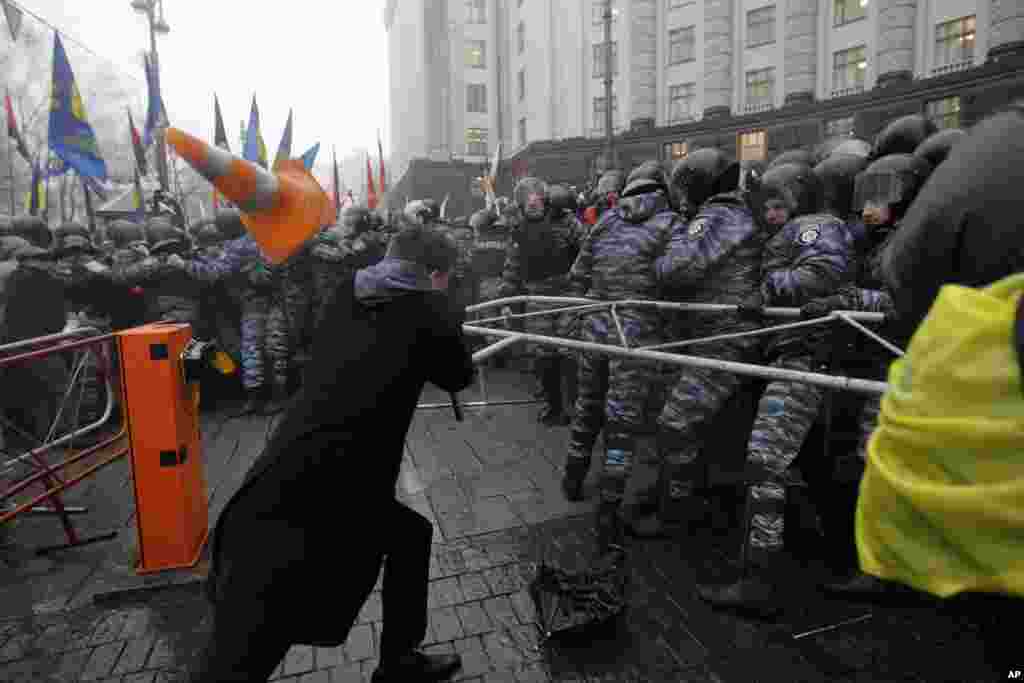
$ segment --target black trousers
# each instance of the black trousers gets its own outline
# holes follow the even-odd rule
[[[372,536],[365,536],[374,545],[355,545],[376,556],[373,562],[360,562],[357,571],[345,575],[338,589],[346,592],[339,604],[353,606],[339,608],[338,623],[352,623],[375,584],[383,563],[383,629],[380,657],[381,662],[390,661],[420,646],[426,634],[428,585],[433,526],[427,518],[393,499],[381,514],[380,523],[372,525]],[[261,600],[244,600],[236,596],[216,605],[211,637],[199,658],[190,679],[194,683],[238,683],[267,680],[291,646],[303,642],[288,630],[302,607],[290,606],[291,612],[273,608]],[[323,586],[321,603],[330,600],[330,587]],[[318,605],[305,605],[315,609]]]

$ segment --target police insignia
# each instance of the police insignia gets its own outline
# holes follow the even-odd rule
[[[799,243],[806,245],[810,245],[816,242],[820,235],[820,231],[817,227],[813,227],[806,230],[799,235]]]
[[[687,231],[688,238],[698,238],[705,232],[706,224],[705,219],[697,219],[691,223]]]

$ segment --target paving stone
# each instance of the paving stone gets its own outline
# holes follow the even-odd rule
[[[476,572],[461,575],[458,577],[464,598],[468,601],[481,600],[490,597],[490,590],[481,573]]]
[[[509,599],[521,623],[530,623],[534,621],[536,617],[536,609],[533,601],[525,590],[521,590],[517,592],[509,595]]]
[[[356,623],[366,623],[382,620],[382,611],[383,607],[380,592],[372,592],[362,607]]]
[[[331,683],[363,683],[368,679],[362,675],[361,665],[350,665],[333,669],[330,671],[331,677]]]
[[[58,661],[56,669],[52,674],[53,680],[61,683],[78,681],[81,673],[91,653],[89,650],[76,650],[62,655]]]
[[[301,675],[300,683],[331,683],[331,675],[329,671],[325,669],[322,669]]]
[[[0,663],[15,661],[24,658],[33,639],[32,634],[19,634],[10,638],[4,646],[0,650]]]
[[[363,676],[368,680],[372,675],[378,666],[378,661],[375,659],[365,659],[360,661],[360,666]]]
[[[513,638],[505,631],[494,631],[483,636],[483,641],[493,666],[497,669],[518,669],[530,659],[524,657],[519,647]]]
[[[155,644],[155,638],[151,637],[139,638],[128,641],[113,669],[114,674],[127,674],[142,670],[145,666],[150,652]]]
[[[81,676],[82,680],[95,680],[107,677],[111,674],[115,664],[125,647],[125,642],[114,642],[99,646],[94,649],[83,670]]]
[[[517,514],[507,499],[503,496],[477,500],[472,504],[471,513],[476,520],[475,533],[482,534],[523,525],[524,521]]]
[[[487,652],[481,649],[469,651],[462,653],[462,670],[460,676],[464,678],[470,678],[480,676],[492,670],[491,662]]]
[[[457,577],[450,577],[430,583],[428,589],[428,607],[431,609],[451,606],[464,601]]]
[[[147,668],[158,669],[173,664],[175,657],[175,653],[168,638],[157,639],[151,652],[147,664]]]
[[[290,648],[285,656],[282,672],[284,677],[305,673],[314,669],[314,655],[313,650],[310,646],[304,645],[295,645]]]
[[[115,612],[101,619],[97,624],[89,644],[95,646],[112,642],[120,638],[126,622],[126,618],[124,614],[119,612]]]
[[[483,676],[484,683],[518,683],[514,672],[510,671],[493,671]]]
[[[473,636],[465,638],[459,639],[451,642],[456,652],[461,654],[465,652],[484,649],[483,642],[479,636]]]
[[[485,570],[483,574],[493,594],[497,595],[513,593],[525,586],[525,582],[521,576],[518,564],[510,564]]]
[[[447,642],[437,643],[423,648],[423,652],[427,654],[455,654],[456,652],[452,641]]]
[[[433,626],[435,634],[440,642],[453,640],[464,637],[465,634],[460,623],[454,608],[450,607],[445,607],[434,610],[431,610],[429,614],[429,620]]]
[[[492,623],[498,626],[507,626],[518,625],[521,623],[509,597],[505,595],[495,597],[483,600],[483,607],[491,619]]]
[[[374,656],[375,652],[372,631],[370,624],[362,624],[353,627],[350,632],[347,640],[345,644],[345,651],[351,661],[360,661]]]
[[[477,635],[491,631],[493,627],[487,614],[484,610],[481,602],[473,602],[456,606],[456,610],[464,630],[467,635]]]
[[[520,670],[516,672],[516,676],[519,683],[547,683],[550,679],[542,666],[536,663],[532,663],[525,666]]]
[[[124,639],[137,638],[147,633],[152,621],[152,612],[148,610],[132,610],[125,613],[125,621],[121,636]]]
[[[158,672],[152,671],[145,672],[137,673],[127,676],[122,679],[122,683],[155,683]]]
[[[337,647],[331,647],[327,648],[323,647],[314,648],[315,669],[328,669],[343,666],[346,662],[342,645]]]

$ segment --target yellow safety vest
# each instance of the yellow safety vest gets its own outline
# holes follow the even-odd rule
[[[1015,316],[1024,288],[1024,275],[1019,273],[981,290],[951,285],[943,286],[926,319],[915,333],[905,356],[890,365],[889,388],[882,401],[879,424],[871,439],[856,512],[856,539],[862,571],[881,578],[897,581],[943,598],[965,591],[1024,595],[1024,390],[1014,337]]]

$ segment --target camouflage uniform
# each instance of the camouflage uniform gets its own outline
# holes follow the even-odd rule
[[[276,266],[266,263],[274,274],[274,288],[266,325],[266,353],[272,364],[273,385],[280,398],[285,392],[297,352],[302,343],[307,308],[309,304],[307,291],[309,287],[309,265],[306,259],[308,252],[300,252],[292,257],[287,264]]]
[[[633,453],[638,450],[638,439],[655,434],[657,414],[651,409],[658,382],[658,365],[649,361],[584,353],[580,357],[578,396],[571,429],[571,442],[566,468],[567,480],[581,481],[587,469],[597,435],[604,429],[607,454],[601,488],[602,500],[620,501],[633,464]],[[664,255],[674,228],[679,222],[663,193],[639,194],[623,201],[629,209],[617,208],[606,212],[584,240],[571,272],[572,295],[608,301],[658,298],[659,288],[654,268],[656,260]],[[662,339],[662,318],[655,308],[614,309],[630,348],[657,344]],[[613,346],[622,345],[612,312],[607,310],[584,313],[581,328],[584,341]]]
[[[762,249],[765,240],[741,194],[725,193],[709,198],[692,222],[677,224],[672,236],[668,253],[657,261],[657,272],[663,285],[684,293],[688,302],[738,305],[760,290]],[[726,371],[687,367],[678,372],[674,387],[668,395],[659,419],[658,441],[662,462],[662,518],[671,521],[687,514],[686,505],[692,500],[703,471],[698,459],[702,446],[699,430],[712,419],[741,386],[743,378]],[[757,324],[736,314],[708,313],[685,313],[675,321],[694,338],[747,331],[759,328]],[[749,362],[758,351],[757,337],[746,338],[706,343],[694,347],[701,356],[736,362]]]
[[[347,271],[345,265],[349,252],[345,247],[345,241],[339,226],[332,226],[322,232],[315,240],[310,250],[313,299],[313,326],[314,330],[320,325],[328,305],[333,299],[334,293],[344,278]]]
[[[748,484],[753,508],[747,542],[751,550],[774,550],[782,547],[787,469],[797,455],[818,414],[823,396],[822,388],[804,382],[777,380],[769,382],[760,400],[748,447],[748,464],[755,477]],[[852,280],[855,253],[852,238],[843,221],[829,214],[803,215],[790,221],[768,240],[763,253],[761,293],[765,306],[800,307],[814,299],[831,295]],[[797,330],[779,333],[770,338],[765,345],[765,355],[771,366],[808,372],[814,370],[814,348],[825,341],[828,334]]]
[[[458,256],[451,277],[449,285],[449,292],[458,308],[462,309],[477,302],[479,294],[479,279],[473,267],[474,235],[472,229],[464,225],[457,225],[450,228],[450,233],[454,240],[458,249]]]
[[[473,269],[479,279],[479,300],[483,302],[490,301],[498,298],[502,283],[502,276],[508,243],[508,232],[505,226],[493,223],[488,227],[480,230],[474,237],[474,242],[471,256]],[[498,311],[487,311],[487,316],[496,315]]]

